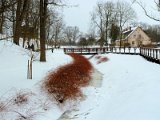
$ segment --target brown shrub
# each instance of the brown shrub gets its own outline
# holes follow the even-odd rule
[[[85,72],[90,72],[92,69],[93,68],[91,64],[88,60],[88,59],[83,56],[73,53],[68,54],[74,59],[74,64],[78,63],[76,64],[78,65],[79,63],[79,66],[84,68],[85,70]]]
[[[8,109],[6,104],[4,102],[0,101],[0,113],[6,111],[8,110],[6,109]]]
[[[23,105],[28,103],[29,99],[30,96],[34,94],[31,92],[30,92],[23,90],[18,90],[20,91],[16,92],[15,96],[13,98],[14,102],[13,100],[13,104],[18,105],[18,106]]]
[[[51,71],[47,76],[45,79],[44,85],[43,85],[46,92],[50,95],[59,102],[62,103],[66,100],[69,99],[77,99],[77,98],[82,96],[80,89],[81,86],[85,86],[89,83],[90,77],[91,79],[90,73],[92,69],[92,66],[90,62],[85,57],[75,54],[71,54],[69,55],[73,58],[73,62],[72,62],[69,64],[62,66],[61,66],[54,71]]]

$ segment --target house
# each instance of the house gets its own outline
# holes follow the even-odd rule
[[[120,46],[120,42],[121,42],[121,46],[127,46],[134,47],[147,46],[151,44],[152,42],[151,43],[151,38],[144,32],[142,28],[138,26],[139,27],[133,28],[131,28],[131,27],[123,32],[123,39],[119,40],[116,40],[115,43],[116,46]]]

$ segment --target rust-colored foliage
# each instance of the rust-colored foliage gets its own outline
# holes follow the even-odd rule
[[[85,68],[85,73],[86,71],[89,72],[92,68],[92,67],[91,63],[88,61],[89,60],[84,57],[80,55],[73,53],[68,54],[74,59],[74,62],[75,64],[78,63],[80,67],[81,66],[84,70]]]
[[[107,62],[109,60],[108,57],[104,57],[100,55],[96,55],[95,58],[97,60],[97,64],[104,63],[102,62]]]
[[[95,56],[96,59],[99,59],[103,56],[96,55],[98,56]]]
[[[62,103],[66,100],[69,99],[76,99],[81,96],[82,96],[82,94],[80,90],[80,87],[88,85],[90,78],[91,78],[90,73],[92,69],[92,65],[91,64],[88,60],[88,59],[84,57],[77,54],[71,53],[72,54],[68,54],[73,58],[73,62],[72,62],[69,64],[62,66],[61,66],[54,71],[50,72],[45,79],[44,86],[45,89],[49,94],[50,95],[55,98],[58,102]]]
[[[97,64],[104,63],[102,62],[107,62],[109,59],[106,57],[101,57],[97,62]]]

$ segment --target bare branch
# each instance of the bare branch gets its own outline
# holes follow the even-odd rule
[[[150,18],[151,19],[155,20],[156,21],[160,21],[160,19],[154,17],[148,14],[147,10],[145,8],[141,3],[137,1],[137,3],[143,10],[146,16]]]
[[[78,7],[78,5],[72,5],[60,4],[53,2],[48,2],[45,4],[49,5],[53,5],[61,7]]]

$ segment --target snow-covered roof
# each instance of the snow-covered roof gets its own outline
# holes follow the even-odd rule
[[[139,28],[142,28],[139,26],[135,27],[133,27],[125,30],[123,33],[125,35],[126,33],[126,35],[125,39],[121,39],[122,41],[125,40],[132,34]],[[119,40],[114,40],[117,41],[121,41]]]
[[[128,32],[134,31],[137,27],[130,27],[124,31],[123,30],[123,34],[124,34]]]
[[[142,28],[138,26],[133,28],[132,28],[130,33],[127,35],[125,39],[126,39],[132,34],[139,28]]]
[[[125,41],[127,39],[121,39],[121,41]],[[120,42],[119,38],[118,40],[114,40],[118,42],[119,40]]]

